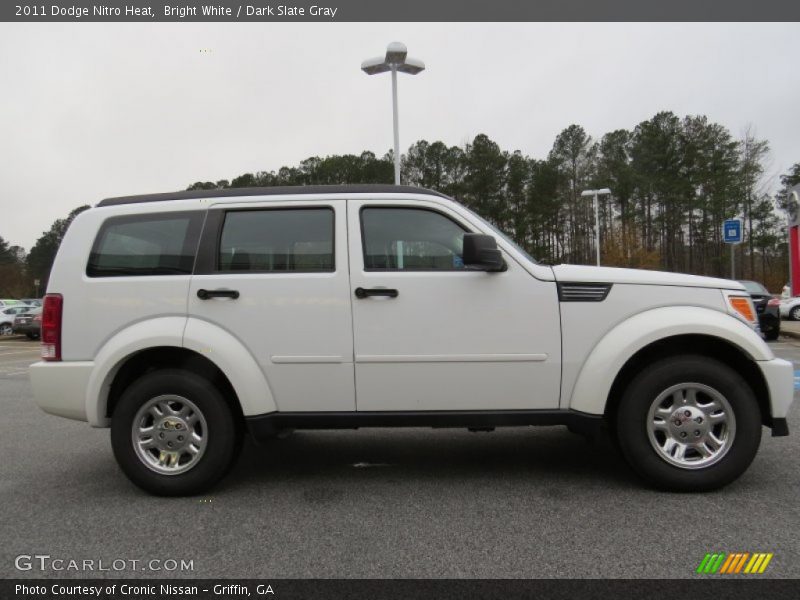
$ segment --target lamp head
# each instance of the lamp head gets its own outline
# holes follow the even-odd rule
[[[407,47],[402,42],[391,42],[387,48],[385,58],[386,63],[391,66],[397,66],[401,65],[405,62],[407,54]]]
[[[391,68],[386,63],[382,57],[374,57],[366,60],[362,62],[361,69],[369,75],[381,73],[388,71]]]

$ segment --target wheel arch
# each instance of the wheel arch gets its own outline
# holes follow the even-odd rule
[[[143,373],[147,364],[156,364],[160,367],[184,367],[213,380],[234,399],[239,414],[247,415],[271,412],[277,410],[270,388],[261,368],[247,349],[231,334],[212,324],[195,319],[182,317],[163,317],[134,324],[111,337],[97,353],[87,391],[86,402],[87,421],[95,427],[108,427],[114,403],[118,398],[121,383]]]
[[[717,359],[733,368],[742,376],[753,391],[758,402],[763,425],[771,426],[771,410],[769,400],[769,390],[762,372],[750,357],[740,348],[724,339],[708,335],[686,334],[661,339],[646,346],[629,359],[616,375],[608,395],[604,414],[608,423],[614,424],[618,405],[627,387],[638,373],[648,365],[668,357],[691,354]]]
[[[674,306],[652,309],[635,315],[618,324],[602,337],[584,362],[574,385],[567,407],[582,412],[607,415],[614,410],[620,392],[636,371],[648,361],[679,353],[702,353],[733,365],[745,378],[753,388],[765,418],[769,420],[769,391],[764,377],[755,361],[774,359],[771,350],[754,330],[738,319],[720,311],[702,307]]]
[[[126,357],[115,369],[112,379],[108,385],[108,394],[105,406],[105,417],[110,419],[123,392],[133,381],[148,373],[168,368],[176,368],[193,373],[204,378],[217,388],[237,417],[243,418],[242,408],[236,391],[228,378],[219,367],[206,357],[186,348],[171,346],[151,347]]]

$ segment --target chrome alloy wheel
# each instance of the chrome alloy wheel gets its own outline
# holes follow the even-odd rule
[[[707,467],[721,460],[731,448],[735,437],[736,425],[734,413],[728,401],[719,391],[701,383],[680,383],[665,390],[652,402],[647,419],[647,433],[652,446],[663,459],[670,464],[685,469],[697,469]]]
[[[208,432],[205,417],[195,404],[186,398],[175,395],[162,395],[153,398],[144,403],[137,413],[132,426],[132,441],[136,454],[145,466],[159,474],[174,475],[186,472],[197,464],[204,453],[208,443]]]

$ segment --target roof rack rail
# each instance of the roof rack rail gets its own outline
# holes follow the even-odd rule
[[[98,202],[97,207],[165,201],[214,198],[256,196],[330,194],[409,193],[430,195],[449,199],[448,196],[432,190],[410,186],[382,184],[353,184],[351,185],[319,185],[297,186],[255,187],[230,188],[207,190],[189,190],[177,192],[149,194],[108,198]]]

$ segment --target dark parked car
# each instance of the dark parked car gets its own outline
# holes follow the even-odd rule
[[[24,334],[30,339],[37,339],[40,337],[41,325],[41,319],[42,307],[35,307],[28,311],[17,314],[13,324],[13,332],[19,334]]]
[[[759,322],[759,326],[766,340],[776,340],[780,332],[780,299],[775,297],[761,284],[755,281],[741,280],[740,283],[744,285],[747,291],[752,298],[757,312]]]

